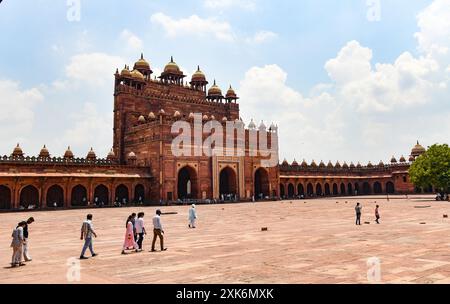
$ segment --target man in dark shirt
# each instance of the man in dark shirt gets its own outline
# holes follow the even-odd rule
[[[28,250],[29,248],[29,242],[28,237],[29,239],[29,233],[28,226],[34,222],[34,218],[32,217],[31,217],[26,221],[26,225],[23,228],[23,238],[24,236],[23,252],[24,260],[27,262],[32,261],[32,259],[30,255]]]
[[[361,225],[361,220],[360,222],[361,216],[361,211],[362,207],[359,202],[358,202],[356,206],[355,205],[356,219],[356,225]]]

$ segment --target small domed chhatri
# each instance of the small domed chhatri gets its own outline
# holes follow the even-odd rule
[[[148,115],[148,119],[152,120],[156,119],[156,117],[154,113],[152,112],[151,111]]]
[[[131,70],[131,75],[134,80],[142,82],[145,81],[144,75],[140,72],[137,70],[133,70],[132,72]]]
[[[175,117],[173,118],[177,118],[177,119],[181,117],[181,115],[179,111],[175,111],[173,116]]]
[[[74,155],[72,151],[71,150],[70,146],[69,145],[66,151],[65,150],[64,158],[67,159],[73,159],[74,157]]]
[[[325,164],[322,159],[321,162],[320,161],[319,166],[320,168],[324,168],[325,166]]]
[[[146,122],[145,117],[142,115],[140,115],[138,119],[138,122],[142,124]]]
[[[405,157],[402,155],[399,160],[401,163],[405,163],[406,161]]]
[[[50,156],[48,149],[47,149],[45,144],[41,150],[40,149],[39,157],[42,158],[49,158]]]
[[[108,153],[107,158],[109,160],[115,160],[116,158],[115,154],[113,149],[111,148],[110,152]]]
[[[124,70],[123,68],[120,75],[125,78],[132,78],[131,72],[130,71],[127,65],[125,65]]]
[[[285,158],[282,163],[283,166],[289,166],[289,164],[287,160]]]
[[[301,164],[302,167],[308,167],[308,165],[305,159],[304,158]]]
[[[392,156],[391,160],[391,164],[392,162],[393,164],[397,163],[397,159],[393,156]]]
[[[144,58],[143,53],[141,53],[141,57],[140,58],[134,65],[134,69],[138,70],[147,71],[151,71],[150,64]]]
[[[21,147],[20,146],[18,142],[17,144],[13,151],[12,156],[15,157],[23,157],[24,155],[24,154]]]
[[[96,159],[96,155],[92,147],[91,148],[87,155],[86,159],[89,160],[94,160]]]
[[[215,79],[213,85],[208,91],[208,97],[218,97],[223,98],[221,89],[220,88],[216,83],[216,81]]]
[[[294,161],[292,162],[292,166],[298,166],[298,163],[294,157]]]
[[[202,83],[206,82],[207,85],[207,83],[205,74],[201,71],[199,66],[198,65],[197,69],[196,73],[195,71],[191,78],[191,84],[196,82],[201,83]]]
[[[339,161],[337,161],[335,165],[335,168],[341,168],[341,165]]]
[[[415,158],[425,153],[426,151],[426,150],[423,146],[419,144],[419,141],[417,141],[417,144],[412,148],[411,152],[411,156],[413,156]]]
[[[181,72],[179,66],[174,62],[173,57],[172,55],[171,57],[171,61],[165,66],[164,71],[166,73],[173,73],[177,74]]]

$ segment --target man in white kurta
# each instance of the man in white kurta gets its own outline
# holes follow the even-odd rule
[[[192,204],[191,208],[189,210],[189,228],[196,228],[195,226],[195,222],[197,218],[195,206],[195,204]]]

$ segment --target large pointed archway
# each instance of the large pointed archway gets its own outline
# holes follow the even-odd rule
[[[197,173],[193,168],[189,166],[185,166],[178,171],[177,182],[177,199],[198,199],[198,188]]]
[[[94,204],[99,205],[108,205],[109,203],[109,191],[107,187],[105,185],[101,184],[96,187],[94,191]]]
[[[219,194],[224,196],[225,197],[230,196],[230,195],[234,197],[237,193],[237,177],[235,171],[231,168],[227,166],[220,171],[219,178]]]
[[[130,202],[129,197],[129,191],[128,187],[122,184],[118,186],[117,187],[115,192],[116,200],[121,203],[126,203],[126,204]]]
[[[1,185],[0,186],[0,210],[6,210],[11,208],[11,192],[9,188],[5,186]]]
[[[261,199],[269,196],[269,180],[267,170],[263,168],[259,168],[255,173],[254,182],[254,191],[255,199]]]
[[[71,196],[71,205],[74,206],[87,206],[87,192],[86,188],[82,185],[77,185],[72,189]]]
[[[47,207],[58,207],[63,207],[64,205],[64,191],[62,187],[58,185],[53,185],[47,190],[46,201]]]
[[[20,193],[20,205],[26,208],[30,205],[39,206],[39,192],[37,188],[31,185],[30,185],[23,188]]]

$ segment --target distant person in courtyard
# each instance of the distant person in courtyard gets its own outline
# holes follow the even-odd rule
[[[361,211],[362,207],[359,202],[358,202],[356,206],[355,205],[356,219],[356,225],[361,225]]]
[[[142,246],[144,238],[144,234],[145,236],[147,234],[145,229],[144,220],[144,212],[139,212],[137,216],[138,217],[135,223],[135,227],[138,238],[137,237],[137,242],[139,251],[142,251]]]
[[[29,225],[31,225],[35,221],[33,217],[31,217],[26,221],[26,225],[23,228],[23,235],[24,239],[23,250],[23,256],[25,261],[28,262],[33,260],[29,254]]]
[[[127,220],[125,238],[123,246],[122,254],[125,254],[126,249],[127,250],[134,250],[138,253],[138,246],[135,240],[134,234],[134,230],[132,221],[133,217],[134,216],[130,215]]]
[[[377,224],[381,224],[379,222],[380,217],[379,210],[379,205],[376,205],[375,212],[375,214],[376,220],[375,220]]]
[[[23,228],[25,227],[26,223],[25,221],[21,221],[13,231],[11,237],[12,235],[12,239],[11,246],[13,249],[12,259],[11,266],[14,267],[23,266],[26,264],[22,263],[23,245],[25,241],[23,234]]]
[[[92,214],[88,214],[85,221],[83,222],[81,230],[81,235],[80,239],[85,241],[84,244],[82,251],[80,255],[80,259],[87,259],[87,257],[85,257],[85,253],[88,248],[90,250],[92,257],[99,255],[94,252],[93,247],[93,237],[97,238],[97,235],[94,230],[92,221],[93,217],[93,215]]]
[[[189,223],[188,227],[191,228],[196,228],[195,224],[197,217],[196,213],[195,204],[192,204],[191,208],[189,210]]]
[[[164,231],[161,222],[161,212],[158,208],[158,210],[156,210],[156,215],[152,218],[154,228],[153,230],[154,234],[152,243],[152,247],[151,251],[153,252],[157,250],[155,250],[155,245],[157,237],[159,237],[160,241],[161,252],[162,251],[164,251],[168,249],[164,247],[164,236],[163,238]]]

